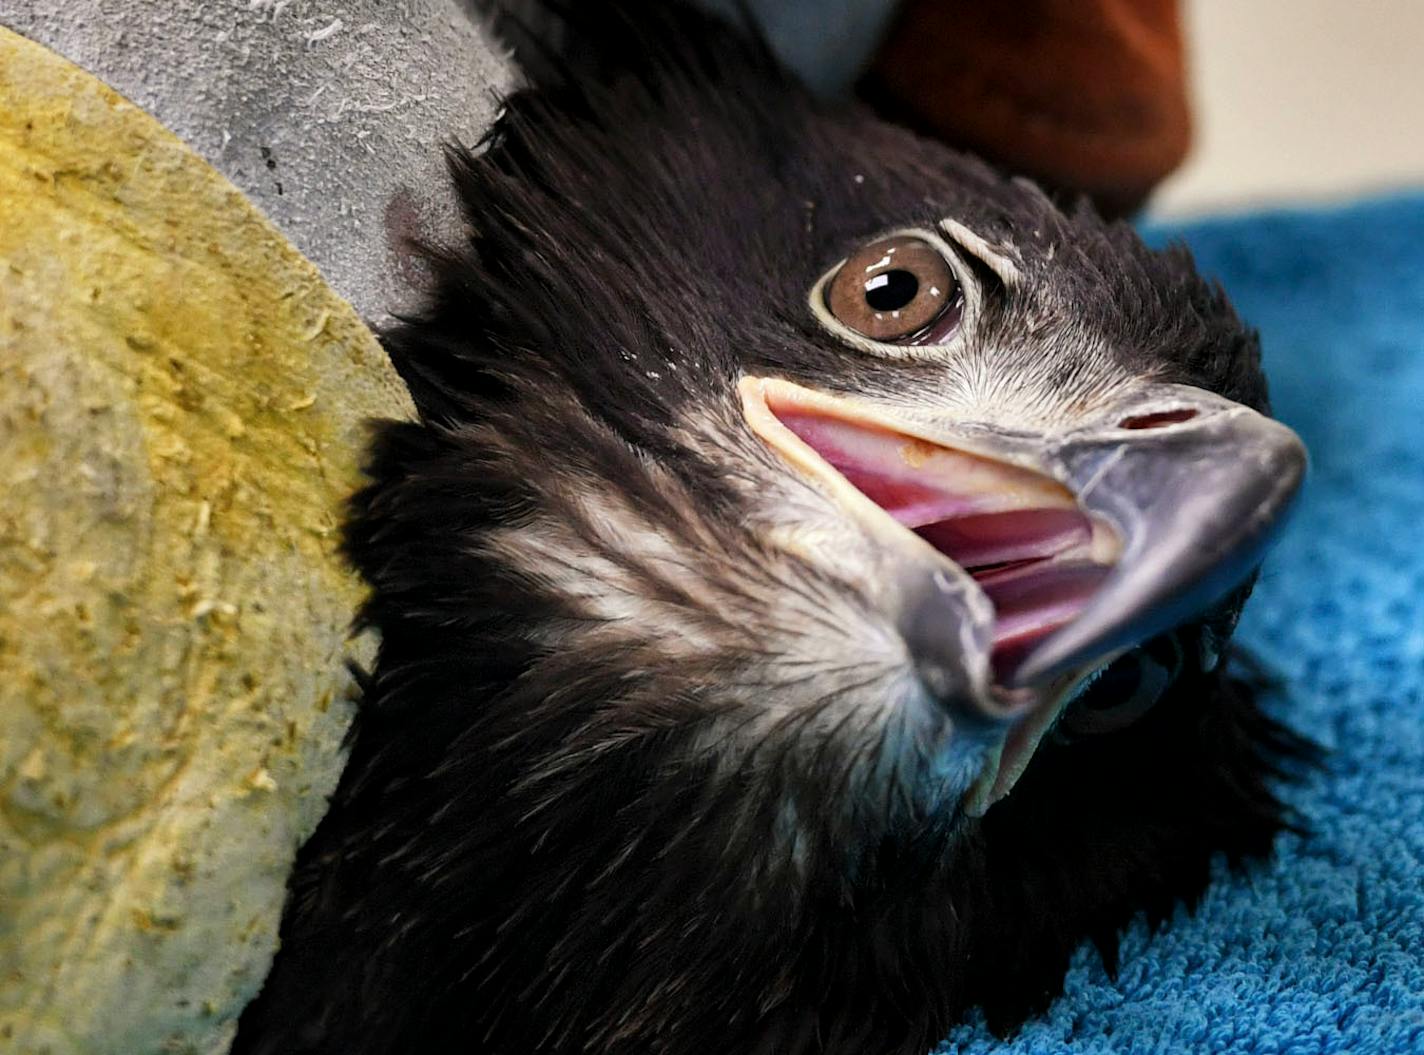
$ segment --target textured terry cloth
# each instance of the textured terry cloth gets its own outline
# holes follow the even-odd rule
[[[1221,866],[1195,915],[1181,911],[1154,937],[1140,921],[1125,933],[1119,978],[1110,981],[1095,951],[1080,949],[1066,982],[1065,996],[1003,1046],[974,1022],[954,1032],[938,1052],[1035,1054],[1052,1052],[1329,1053],[1424,1053],[1424,195],[1321,211],[1274,213],[1149,229],[1153,243],[1185,237],[1205,272],[1220,278],[1244,316],[1260,328],[1276,414],[1300,432],[1312,452],[1312,475],[1286,535],[1266,564],[1238,638],[1287,681],[1271,710],[1331,750],[1325,770],[1283,793],[1315,830],[1310,838],[1281,837],[1276,857],[1235,876]]]

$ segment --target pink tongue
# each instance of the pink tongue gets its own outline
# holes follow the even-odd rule
[[[997,678],[1006,678],[1036,643],[1075,618],[1087,604],[1111,569],[1103,565],[1080,561],[1065,561],[1061,563],[1035,562],[977,574],[976,578],[995,607],[996,615],[992,661]]]
[[[994,514],[962,516],[919,527],[918,533],[938,549],[969,570],[1010,562],[1039,559],[1059,554],[1092,543],[1092,530],[1087,518],[1076,510],[1052,509],[1028,509]]]
[[[1102,565],[1072,558],[1072,550],[1085,551],[1092,541],[1091,525],[1085,515],[1075,510],[1041,509],[955,518],[919,528],[917,533],[972,574],[994,606],[996,615],[991,659],[997,679],[1006,679],[1036,643],[1079,615],[1110,569]],[[1049,559],[1063,554],[1058,562]]]
[[[976,578],[996,609],[992,662],[998,679],[1006,678],[1035,644],[1080,614],[1111,568],[1072,556],[1076,551],[1086,557],[1094,538],[1091,522],[1052,481],[1014,466],[995,467],[991,474],[1002,485],[987,489],[983,460],[927,445],[924,452],[907,438],[790,408],[776,410],[777,417],[861,492]]]

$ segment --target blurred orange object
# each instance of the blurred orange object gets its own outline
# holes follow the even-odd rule
[[[982,154],[1010,170],[1032,176],[1056,191],[1087,193],[1109,215],[1132,212],[1185,157],[1192,137],[1178,0],[1019,0],[1013,3],[986,3],[981,0],[905,0],[862,86],[866,96],[898,118],[941,140]]]

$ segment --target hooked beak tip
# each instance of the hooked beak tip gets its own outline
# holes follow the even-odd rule
[[[1308,469],[1305,445],[1289,427],[1245,407],[1211,397],[1221,405],[1143,437],[1144,442],[1113,441],[1111,437],[1088,438],[1065,446],[1061,455],[1064,472],[1083,506],[1113,522],[1125,541],[1122,556],[1091,601],[1076,618],[1030,650],[1005,681],[1018,687],[1033,685],[1131,647],[1187,621],[1220,601],[1252,575],[1286,524]]]

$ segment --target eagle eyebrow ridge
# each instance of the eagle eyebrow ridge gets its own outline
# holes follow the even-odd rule
[[[938,224],[940,231],[960,248],[986,266],[1000,281],[1004,287],[1011,289],[1017,287],[1021,280],[1018,254],[1007,248],[994,245],[959,222],[949,217],[943,217]]]

